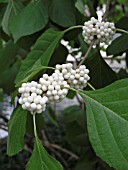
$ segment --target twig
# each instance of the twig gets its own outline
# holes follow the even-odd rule
[[[29,152],[32,153],[32,149],[30,148],[25,144],[24,149]]]
[[[67,163],[63,157],[58,153],[56,152],[57,151],[52,148],[47,148],[50,149],[53,154],[54,152],[54,157],[58,157],[59,158],[62,163],[63,161],[63,163],[67,170],[70,170]]]
[[[68,150],[61,147],[55,144],[50,144],[51,147],[61,151],[69,155],[73,158],[77,160],[80,158],[75,154],[70,151],[68,151]]]
[[[70,151],[66,150],[68,149],[63,148],[58,145],[50,143],[47,138],[43,130],[42,132],[43,140],[43,144],[47,147],[51,147],[61,151],[71,156],[75,159],[77,160],[80,158],[78,156]]]
[[[94,43],[94,42],[93,40],[89,47],[85,55],[79,64],[78,67],[83,64],[85,60],[89,54],[91,50]]]

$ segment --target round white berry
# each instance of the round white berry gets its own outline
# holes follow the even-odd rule
[[[34,110],[37,108],[37,105],[34,103],[31,104],[31,109]]]
[[[36,93],[32,93],[31,95],[33,98],[37,97],[37,94]]]
[[[19,103],[22,104],[23,104],[23,102],[22,98],[19,98]]]
[[[48,100],[49,99],[45,96],[44,95],[43,99],[46,103]]]
[[[34,93],[36,92],[36,88],[35,87],[31,87],[30,90],[33,94]]]
[[[30,103],[29,102],[25,102],[25,107],[28,108],[30,107]]]
[[[54,90],[54,86],[52,85],[51,84],[48,88],[48,90],[53,91]]]
[[[28,102],[33,102],[33,98],[34,97],[30,96],[27,98]]]
[[[46,85],[42,85],[42,90],[45,91],[47,90],[47,86]]]
[[[25,111],[27,109],[24,103],[22,106],[22,107]]]
[[[51,96],[52,94],[52,92],[48,90],[46,94],[48,95],[46,96]]]
[[[57,95],[57,90],[53,90],[52,93],[53,95]]]
[[[40,104],[43,105],[47,102],[42,98],[41,100],[40,98]]]
[[[60,70],[62,68],[61,65],[57,64],[56,67],[56,69]]]

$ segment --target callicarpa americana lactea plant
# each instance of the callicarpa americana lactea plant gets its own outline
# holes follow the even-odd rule
[[[121,21],[114,20],[112,13],[114,9],[111,1],[97,2],[99,8],[104,4],[106,8],[101,20],[98,19],[96,11],[92,6],[96,6],[96,2],[80,0],[56,0],[48,1],[44,0],[28,1],[9,0],[7,1],[1,0],[0,4],[4,12],[1,24],[2,32],[1,34],[5,45],[1,56],[7,56],[14,59],[11,61],[5,58],[5,70],[10,66],[12,71],[6,72],[1,76],[10,75],[15,72],[15,76],[9,79],[9,83],[14,82],[16,87],[12,87],[9,93],[13,93],[11,102],[14,103],[15,97],[19,98],[8,124],[8,129],[7,154],[11,156],[15,155],[26,147],[25,141],[31,122],[32,136],[29,140],[33,148],[31,154],[30,158],[26,166],[26,170],[83,170],[87,169],[94,170],[98,169],[101,170],[113,169],[122,170],[128,170],[128,149],[127,145],[128,141],[128,86],[127,71],[118,72],[112,69],[101,55],[101,51],[105,51],[107,55],[112,55],[113,60],[119,55],[126,52],[126,60],[127,66],[128,34],[128,17],[125,16]],[[67,121],[69,124],[65,129],[71,128],[67,136],[69,137],[67,141],[71,148],[72,152],[57,145],[47,142],[47,135],[42,139],[39,128],[40,122],[47,113],[50,106],[61,103],[66,98],[72,99],[76,97],[80,106],[70,106],[68,109],[64,110],[67,114]],[[71,156],[65,164],[65,155],[56,156],[57,149],[61,152]],[[63,45],[61,40],[67,41],[72,48],[69,49]],[[72,54],[73,62],[67,59],[68,54]],[[7,82],[2,84],[2,88],[8,93],[6,89]],[[46,146],[54,148],[51,153]],[[75,57],[80,52],[80,58]],[[52,116],[51,120],[56,124]],[[122,1],[122,5],[125,9],[125,6]],[[72,167],[72,158],[74,163]],[[54,128],[51,132],[54,133]]]

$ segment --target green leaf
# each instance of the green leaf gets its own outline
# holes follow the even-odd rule
[[[2,27],[3,29],[6,34],[10,35],[10,32],[9,27],[11,23],[13,20],[22,9],[23,7],[22,3],[18,0],[9,0],[8,5],[5,12],[2,22]]]
[[[10,0],[0,0],[0,3],[6,3]]]
[[[64,27],[68,27],[72,26],[76,24],[75,13],[75,9],[73,0],[52,0],[52,1],[50,5],[50,17],[52,21],[59,25]]]
[[[97,155],[98,156],[109,164],[109,166],[119,170],[126,169],[128,169],[128,149],[127,145],[128,137],[128,112],[127,114],[128,108],[128,79],[124,79],[116,82],[102,89],[94,91],[81,91],[80,93],[84,100],[86,104],[87,123],[89,136],[92,145]]]
[[[21,64],[19,60],[17,60],[11,67],[2,72],[1,71],[0,78],[1,82],[0,80],[0,86],[3,88],[4,92],[10,95],[15,89],[15,86],[14,81],[16,77],[19,70],[19,68]]]
[[[97,17],[96,10],[97,9],[93,7],[95,7],[94,3],[96,2],[93,0],[85,0],[87,1],[86,4],[88,5],[90,13],[91,13],[91,16],[96,17]]]
[[[123,69],[124,68],[121,68],[117,75],[119,80],[120,79],[128,78],[128,75],[127,70]]]
[[[50,66],[55,67],[56,64],[61,64],[65,63],[66,59],[68,55],[68,51],[66,47],[61,44],[59,44],[59,45],[54,52],[50,60],[49,65]]]
[[[26,170],[63,170],[63,168],[59,162],[49,155],[42,145],[39,139],[37,138],[36,140],[35,138],[34,147],[33,153],[27,165]]]
[[[81,14],[85,15],[85,8],[86,0],[77,0],[75,4],[75,6],[79,11]]]
[[[6,8],[5,6],[3,7],[1,7],[0,12],[0,28],[2,23],[3,18]]]
[[[49,107],[46,112],[46,116],[47,116],[49,122],[55,126],[58,127],[58,123],[56,119],[55,111],[50,107]]]
[[[20,107],[19,107],[15,109],[12,114],[8,125],[9,131],[8,139],[7,144],[7,154],[10,156],[12,156],[16,154],[23,149],[24,143],[24,137],[26,129],[26,125],[27,111],[24,110]]]
[[[77,123],[85,129],[86,124],[85,126],[86,117],[85,114],[80,107],[81,106],[74,105],[72,106],[71,106],[63,110],[64,114],[64,119],[66,122],[67,123],[73,122],[74,121],[79,122]]]
[[[14,45],[14,43],[10,40],[6,45],[6,47],[1,49],[0,52],[0,74],[4,72],[15,60],[18,49],[16,45]]]
[[[128,29],[128,17],[126,16],[122,17],[116,24],[116,28],[118,28],[126,30]]]
[[[111,44],[111,45],[108,46],[107,50],[107,54],[110,55],[116,55],[120,53],[122,53],[128,49],[128,34],[124,34],[120,36],[114,40]]]
[[[21,37],[28,35],[30,35],[38,31],[39,31],[45,27],[48,21],[48,14],[47,7],[45,5],[43,0],[39,0],[34,2],[33,2],[27,5],[17,16],[13,21],[10,26],[10,30],[12,34],[15,41],[15,42]]]
[[[109,66],[104,60],[98,51],[97,53],[96,53],[90,57],[87,58],[85,62],[85,64],[90,71],[89,76],[90,74],[91,80],[90,78],[90,82],[96,89],[99,88],[106,87],[104,86],[108,85],[117,80],[117,76],[116,74]]]
[[[79,125],[77,121],[72,121],[74,122],[69,122],[71,123],[67,124],[66,128],[67,126],[66,131],[66,138],[68,142],[73,148],[75,151],[79,151],[81,148],[86,147],[86,142],[88,146],[88,144],[87,135],[84,129]]]
[[[31,78],[41,70],[42,70],[43,66],[47,66],[52,55],[57,45],[64,33],[65,32],[58,32],[51,29],[49,29],[39,37],[39,38],[35,44],[32,50],[27,57],[23,62],[21,66],[20,70],[16,78],[15,82],[17,85],[18,86],[23,82],[30,80]]]

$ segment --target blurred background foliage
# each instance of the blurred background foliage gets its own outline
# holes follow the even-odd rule
[[[103,12],[104,14],[107,1],[105,0],[36,0],[0,0],[0,99],[1,103],[0,112],[0,127],[3,131],[7,131],[7,125],[9,117],[6,113],[6,109],[3,111],[2,101],[5,95],[14,95],[14,91],[16,90],[14,81],[22,64],[38,38],[43,32],[49,28],[60,31],[64,30],[69,27],[76,25],[81,25],[91,17],[93,16],[98,18],[97,12],[100,11],[102,16]],[[79,105],[74,105],[58,111],[55,106],[49,106],[46,112],[38,116],[36,121],[38,122],[38,131],[42,142],[50,154],[59,160],[63,165],[66,170],[108,170],[112,169],[96,156],[89,142],[86,124],[86,114],[83,110],[83,104],[79,98],[80,97],[76,95]],[[96,88],[101,88],[119,79],[128,77],[127,71],[128,61],[128,35],[124,34],[117,38],[115,38],[109,46],[105,50],[104,46],[99,46],[91,51],[85,63],[89,69],[91,78],[90,83]],[[33,137],[32,119],[31,115],[28,115],[27,122],[27,132],[25,138],[25,144],[24,151],[10,159],[6,154],[6,145],[7,139],[0,139],[0,170],[24,170],[26,162],[29,158],[32,151],[33,144],[32,135]],[[70,47],[78,50],[69,50],[63,43],[58,45],[49,63],[49,66],[54,66],[58,63],[63,63],[67,61],[67,56],[70,55],[74,58],[73,63],[76,64],[80,61],[76,56],[81,51],[81,58],[86,52],[88,45],[83,40],[80,29],[70,31],[64,35],[63,39],[69,43]],[[110,2],[110,6],[108,14],[108,20],[114,22],[117,28],[128,30],[128,0],[114,0]],[[102,56],[101,54],[101,50],[106,51],[107,55],[111,55],[111,62],[115,61],[119,63],[123,60],[125,63],[125,68],[117,69],[117,70],[110,67]],[[74,94],[69,91],[68,98],[74,98]],[[125,58],[117,58],[125,52]],[[41,73],[35,77],[36,80]],[[16,102],[12,105],[15,107]],[[49,75],[52,72],[48,72]]]

